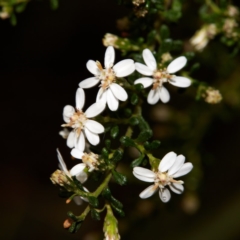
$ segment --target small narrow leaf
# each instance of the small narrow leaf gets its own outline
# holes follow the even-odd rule
[[[132,139],[126,136],[125,136],[121,138],[120,141],[125,147],[131,147],[129,146],[133,147],[136,147],[136,145]]]
[[[131,103],[132,105],[136,105],[137,104],[139,99],[138,100],[138,95],[134,93],[133,93],[131,97]]]
[[[145,131],[141,131],[136,140],[137,142],[141,142],[141,143],[146,141],[150,138],[152,137],[152,131],[149,129]]]
[[[99,212],[97,211],[93,208],[91,210],[91,216],[94,220],[98,220],[99,222],[100,218],[101,220]]]
[[[120,149],[119,149],[115,150],[115,151],[112,158],[111,159],[112,162],[116,163],[122,159],[123,155],[123,151]]]
[[[119,132],[119,127],[118,126],[114,126],[111,130],[110,134],[113,139],[114,139],[118,136]]]
[[[115,180],[119,185],[125,185],[127,181],[127,180],[126,176],[125,176],[114,170],[112,170],[112,173]]]
[[[137,117],[133,117],[129,119],[129,123],[133,126],[140,124],[139,123],[139,121]]]
[[[87,197],[90,205],[94,207],[97,207],[98,205],[98,199],[97,198],[92,196],[89,196]]]
[[[131,164],[132,169],[133,168],[142,164],[143,161],[145,156],[143,153],[139,158],[135,159]]]

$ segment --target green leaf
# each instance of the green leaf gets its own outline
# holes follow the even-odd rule
[[[121,186],[126,184],[127,180],[126,176],[125,176],[114,170],[112,170],[112,173],[115,180],[120,186],[121,184]]]
[[[110,150],[111,146],[111,140],[107,139],[106,141],[105,139],[105,145],[107,150]]]
[[[72,178],[74,183],[80,190],[84,191],[84,189],[81,183],[81,182],[76,179],[76,176],[73,176]]]
[[[57,9],[59,4],[58,5],[58,0],[50,0],[50,5],[53,10]]]
[[[15,14],[13,12],[10,18],[10,21],[13,26],[16,26],[17,22],[17,19]]]
[[[106,163],[110,162],[109,161],[109,153],[107,149],[105,148],[103,148],[101,152],[101,157],[103,158]]]
[[[163,53],[170,52],[170,51],[172,47],[173,42],[172,39],[171,39],[167,38],[169,39],[164,39],[160,48],[160,53],[162,54]]]
[[[111,204],[111,205],[113,209],[119,216],[124,217],[125,215],[124,211],[123,210],[116,207],[115,205]]]
[[[109,188],[105,188],[102,192],[102,196],[107,199],[109,200],[110,199],[112,195],[111,196],[111,192]]]
[[[77,222],[75,229],[75,232],[77,232],[80,228],[82,224],[82,222]]]
[[[166,25],[162,25],[160,29],[160,35],[162,40],[169,38],[170,32],[169,34],[169,29]]]
[[[145,156],[143,153],[141,156],[133,161],[132,160],[131,167],[133,168],[140,165],[140,163],[141,165],[143,161]]]
[[[100,218],[101,220],[99,212],[97,211],[93,208],[91,210],[91,216],[94,220],[98,220],[99,222]]]
[[[142,143],[148,140],[148,139],[152,137],[152,132],[149,128],[148,130],[142,131],[141,131],[136,140],[138,142]]]
[[[77,221],[77,217],[70,211],[68,213],[67,211],[67,216],[71,218],[72,220]]]
[[[156,140],[152,141],[152,143],[150,145],[150,149],[153,150],[151,149],[155,149],[159,148],[160,144],[161,144],[161,142],[157,140]]]
[[[97,198],[92,196],[89,196],[87,197],[90,205],[94,207],[97,207],[98,205],[98,199]]]
[[[144,89],[144,87],[141,83],[137,83],[139,84],[134,85],[135,89],[139,92]]]
[[[111,196],[110,200],[111,204],[115,206],[117,208],[122,209],[123,208],[123,204],[122,203],[112,196]]]
[[[116,149],[118,150],[115,150],[112,158],[111,159],[112,162],[116,163],[122,159],[123,155],[123,151],[120,149]]]
[[[139,99],[138,100],[138,95],[134,93],[133,93],[131,97],[131,103],[132,105],[136,105],[137,104]]]
[[[69,228],[68,230],[71,234],[72,233],[75,231],[76,223],[77,222],[73,222]]]
[[[133,126],[140,124],[139,123],[139,119],[137,117],[133,117],[129,119],[129,123]]]
[[[25,9],[27,5],[27,2],[22,2],[24,3],[19,3],[15,8],[16,12],[19,13],[23,12]]]
[[[125,110],[124,108],[124,113],[126,117],[130,117],[132,114],[132,110],[128,108],[126,108]]]
[[[131,147],[129,146],[133,147],[136,147],[136,145],[134,141],[130,138],[126,136],[122,136],[124,137],[121,137],[120,142],[126,147]]]
[[[110,134],[113,139],[114,139],[118,136],[119,132],[119,127],[118,126],[114,126],[111,130]]]

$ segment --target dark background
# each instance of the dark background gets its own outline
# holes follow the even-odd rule
[[[18,23],[16,27],[12,27],[7,20],[0,22],[1,36],[0,40],[1,98],[1,164],[0,170],[1,202],[1,222],[0,239],[76,239],[93,240],[97,238],[101,232],[101,223],[95,221],[88,218],[78,233],[72,235],[62,228],[62,224],[66,216],[66,212],[70,210],[81,213],[74,204],[66,205],[65,200],[58,197],[58,189],[51,184],[49,178],[51,174],[57,168],[56,147],[63,149],[63,153],[66,157],[68,153],[65,143],[57,133],[61,130],[62,118],[62,109],[67,104],[74,104],[75,91],[80,81],[90,76],[85,66],[89,59],[102,61],[105,49],[102,44],[101,40],[106,32],[116,33],[115,20],[120,17],[124,16],[125,10],[114,5],[114,1],[105,0],[99,1],[60,1],[60,7],[56,12],[49,9],[48,2],[38,2],[30,3],[25,12],[18,16]],[[204,181],[203,187],[199,189],[201,206],[198,212],[193,215],[186,215],[177,204],[164,207],[156,195],[153,201],[159,202],[160,208],[155,212],[145,213],[142,209],[151,205],[147,199],[143,208],[143,201],[137,199],[137,195],[143,186],[134,191],[135,196],[132,201],[127,200],[131,193],[131,188],[124,187],[119,189],[119,195],[123,196],[121,200],[126,200],[127,208],[131,212],[126,216],[128,222],[120,221],[120,228],[122,232],[122,239],[194,239],[224,240],[240,238],[240,230],[239,148],[240,140],[239,119],[239,113],[225,122],[217,120],[213,123],[211,133],[203,139],[206,152],[211,152],[215,160],[214,164],[202,166],[206,169],[203,177]],[[95,99],[95,94],[89,100]],[[238,112],[234,110],[232,114]]]

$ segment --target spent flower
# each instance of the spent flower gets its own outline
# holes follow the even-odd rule
[[[127,101],[128,95],[124,88],[117,83],[117,79],[125,77],[133,73],[135,69],[134,62],[132,59],[126,59],[121,61],[114,65],[115,55],[114,47],[110,46],[106,49],[104,61],[104,69],[99,61],[88,60],[87,64],[87,68],[95,77],[88,78],[79,83],[79,86],[84,89],[90,88],[96,85],[101,82],[100,88],[98,92],[96,102],[101,102],[108,105],[108,106],[111,111],[116,111],[119,105],[119,101]]]
[[[152,53],[149,49],[144,49],[142,54],[144,61],[146,65],[139,63],[135,63],[136,69],[139,73],[149,77],[143,77],[135,80],[134,84],[142,84],[144,88],[146,88],[152,85],[152,88],[149,93],[147,100],[149,104],[155,104],[160,100],[165,103],[170,100],[170,96],[168,91],[163,85],[166,81],[173,85],[179,87],[185,88],[190,86],[191,82],[188,78],[176,76],[172,74],[180,70],[186,65],[187,61],[186,57],[182,56],[177,58],[170,63],[166,69],[157,69],[157,63]]]
[[[158,171],[152,171],[148,169],[140,167],[134,167],[133,172],[134,176],[140,180],[147,182],[153,182],[154,184],[145,189],[139,196],[143,199],[147,198],[151,196],[159,189],[159,195],[162,202],[167,202],[171,199],[171,194],[167,186],[172,191],[177,194],[181,194],[184,190],[183,181],[174,179],[184,175],[185,175],[191,171],[193,167],[192,163],[184,163],[186,158],[182,155],[178,155],[174,152],[170,152],[165,155],[159,164]]]

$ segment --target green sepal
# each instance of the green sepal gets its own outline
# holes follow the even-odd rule
[[[130,138],[126,136],[122,136],[124,137],[121,137],[120,142],[126,147],[136,147],[136,145],[134,141]]]
[[[169,34],[170,35],[168,26],[167,26],[163,24],[160,29],[160,35],[162,40],[167,39],[165,38],[169,38]]]
[[[70,233],[74,233],[75,231],[76,226],[76,222],[73,222],[69,228],[68,230]]]
[[[139,119],[137,117],[133,117],[129,119],[129,123],[133,126],[140,124],[139,123]]]
[[[131,103],[132,105],[136,105],[137,104],[139,99],[137,94],[133,93],[131,97]]]
[[[150,138],[152,137],[152,131],[149,129],[148,129],[144,131],[141,131],[136,140],[138,142],[142,143],[146,141]]]
[[[118,126],[114,126],[111,130],[110,134],[113,139],[114,139],[118,136],[119,132],[119,127]]]
[[[132,160],[131,167],[133,168],[142,164],[143,161],[145,156],[143,153],[141,156],[133,161]]]
[[[98,222],[101,218],[99,212],[97,211],[93,208],[91,210],[91,216],[94,220],[98,220]]]
[[[112,159],[111,157],[111,162],[116,163],[120,161],[122,159],[123,155],[123,151],[120,149],[116,149],[118,150],[115,150]]]
[[[105,145],[107,150],[110,150],[111,146],[111,140],[107,139],[106,141],[105,139]]]
[[[71,218],[72,220],[77,221],[77,217],[70,211],[68,213],[67,211],[67,216]]]
[[[126,184],[127,180],[126,176],[122,174],[121,174],[118,172],[114,170],[112,170],[112,173],[115,180],[120,186],[121,184],[121,186]]]
[[[97,198],[92,196],[89,196],[87,197],[90,205],[94,207],[97,207],[98,205],[98,199]]]

